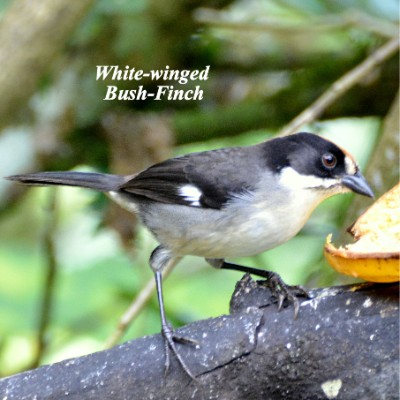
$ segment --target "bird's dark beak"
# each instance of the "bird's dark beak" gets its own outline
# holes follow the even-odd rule
[[[345,175],[342,179],[342,184],[354,192],[363,195],[370,197],[374,197],[374,194],[368,183],[365,178],[361,173],[360,171],[357,171],[357,173],[353,175]]]

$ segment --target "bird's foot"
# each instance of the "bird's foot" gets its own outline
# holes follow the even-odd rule
[[[276,297],[278,305],[278,310],[281,310],[285,300],[293,303],[294,309],[294,318],[297,318],[299,310],[299,302],[297,297],[303,297],[310,298],[308,292],[300,286],[293,286],[287,285],[277,273],[270,271],[229,263],[222,259],[206,259],[213,266],[217,268],[234,270],[259,276],[266,279],[258,282],[262,285],[269,288],[273,296]]]
[[[287,285],[277,273],[268,270],[269,274],[267,280],[257,281],[264,286],[268,287],[271,292],[273,297],[277,298],[278,307],[278,311],[281,310],[285,300],[293,304],[294,310],[294,318],[296,319],[298,315],[300,304],[298,298],[299,297],[311,298],[309,294],[303,287],[299,286],[295,286]]]
[[[188,367],[181,356],[176,347],[176,343],[184,344],[188,344],[193,346],[197,346],[198,342],[192,339],[176,335],[174,332],[174,330],[169,323],[165,323],[162,327],[162,335],[164,339],[165,347],[165,375],[167,375],[170,365],[170,351],[174,355],[182,368],[188,376],[192,379],[196,381],[197,380]]]

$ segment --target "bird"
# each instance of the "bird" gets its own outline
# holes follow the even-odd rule
[[[373,198],[373,192],[352,155],[331,141],[313,133],[301,132],[289,136],[277,137],[254,145],[242,147],[230,147],[181,155],[156,164],[140,172],[128,175],[70,171],[56,172],[43,172],[13,175],[5,178],[29,185],[52,185],[75,186],[103,192],[123,208],[138,215],[142,223],[153,235],[159,244],[151,254],[149,263],[154,275],[160,312],[161,328],[165,349],[165,371],[170,367],[170,350],[183,369],[191,378],[196,379],[186,364],[177,348],[176,343],[198,344],[191,339],[178,336],[166,318],[163,299],[162,272],[168,265],[177,263],[185,255],[201,256],[214,268],[231,269],[264,277],[273,294],[279,298],[278,310],[286,298],[294,304],[296,318],[299,307],[297,296],[308,295],[302,287],[286,285],[276,272],[230,263],[225,259],[254,255],[276,247],[286,242],[298,233],[305,224],[313,210],[324,200],[336,194],[352,192]]]

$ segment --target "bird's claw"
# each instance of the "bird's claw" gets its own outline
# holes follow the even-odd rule
[[[186,374],[193,380],[197,380],[188,367],[179,353],[176,347],[175,343],[187,344],[197,346],[198,342],[192,339],[176,335],[175,334],[173,328],[167,323],[162,326],[162,335],[164,339],[165,349],[165,365],[164,376],[166,376],[168,372],[170,365],[170,351],[174,354],[177,360]]]
[[[277,301],[278,311],[282,309],[285,299],[286,300],[293,304],[294,310],[294,320],[298,316],[300,305],[299,301],[297,297],[304,297],[309,298],[310,296],[304,288],[300,286],[295,286],[287,285],[277,273],[271,272],[271,274],[267,280],[260,281],[262,285],[267,287],[271,290],[272,296],[276,297]]]

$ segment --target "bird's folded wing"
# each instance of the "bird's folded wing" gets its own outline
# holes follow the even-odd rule
[[[240,153],[237,148],[231,148],[199,153],[195,153],[185,156],[177,157],[155,165],[140,173],[131,180],[122,185],[119,190],[147,198],[147,199],[164,203],[206,208],[221,209],[231,198],[253,189],[248,186],[248,180],[245,175],[241,174],[241,169],[252,161],[248,158],[242,148]],[[258,172],[253,169],[254,173]]]

